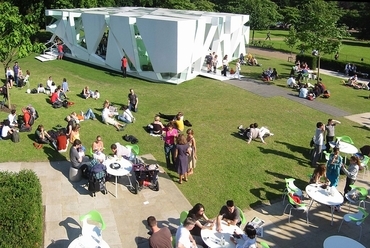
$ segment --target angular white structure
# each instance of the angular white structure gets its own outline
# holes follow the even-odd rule
[[[245,47],[249,40],[249,27],[244,25],[249,21],[249,16],[226,13],[205,12],[136,7],[124,7],[120,8],[65,9],[46,10],[46,16],[54,17],[52,23],[47,26],[47,30],[53,33],[53,40],[57,35],[65,45],[66,56],[112,70],[120,71],[121,65],[121,59],[124,55],[129,60],[127,71],[129,75],[152,81],[178,84],[194,78],[200,73],[204,63],[205,56],[211,51],[218,53],[220,67],[223,56],[227,54],[229,60],[238,58],[241,52],[245,54]]]

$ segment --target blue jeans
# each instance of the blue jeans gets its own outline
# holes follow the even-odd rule
[[[87,120],[91,118],[94,119],[96,118],[95,115],[91,109],[88,109],[86,113],[84,115],[84,119]]]
[[[135,112],[139,111],[138,110],[138,108],[135,108],[135,104],[130,103],[129,106],[129,110]]]
[[[175,145],[173,144],[169,145],[165,143],[164,145],[164,149],[166,161],[167,167],[170,167],[171,165],[171,161],[172,159],[172,164],[176,163],[175,162],[175,156],[174,158],[175,152]]]
[[[131,122],[125,118],[121,115],[119,115],[118,114],[117,119],[126,123],[133,123]]]

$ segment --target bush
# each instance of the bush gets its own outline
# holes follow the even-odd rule
[[[296,56],[296,60],[299,60],[301,62],[306,62],[311,69],[314,70],[317,68],[317,59],[318,57],[310,55],[302,54],[297,54]]]
[[[0,201],[2,204],[0,214],[0,241],[1,247],[12,247],[37,248],[42,247],[43,241],[43,222],[42,195],[41,184],[36,174],[30,170],[23,170],[18,173],[10,172],[0,172]]]

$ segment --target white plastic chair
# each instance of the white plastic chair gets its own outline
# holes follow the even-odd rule
[[[106,227],[104,220],[103,220],[101,215],[98,211],[94,210],[93,210],[88,213],[87,214],[80,217],[80,221],[82,221],[82,236],[86,237],[87,238],[91,238],[99,240],[103,239],[102,238],[102,232]],[[100,227],[96,225],[92,224],[90,224],[86,221],[90,220],[100,224]]]

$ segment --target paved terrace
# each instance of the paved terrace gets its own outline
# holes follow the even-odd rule
[[[128,184],[127,176],[118,179],[118,198],[114,197],[110,192],[114,192],[115,187],[113,182],[106,182],[109,193],[105,195],[98,193],[96,197],[91,198],[85,186],[86,180],[78,183],[72,183],[68,180],[69,162],[63,162],[46,162],[34,163],[24,162],[14,163],[10,162],[0,164],[0,170],[7,170],[17,172],[22,169],[33,169],[39,177],[42,185],[43,195],[43,204],[45,208],[45,222],[44,247],[53,248],[66,248],[76,238],[81,234],[81,224],[78,217],[93,209],[100,211],[107,225],[103,233],[103,237],[112,248],[132,248],[137,247],[142,248],[147,247],[148,230],[145,225],[146,219],[149,215],[154,215],[158,220],[160,226],[168,226],[174,234],[179,224],[180,211],[191,209],[191,205],[183,195],[174,182],[164,173],[159,174],[160,189],[158,193],[147,189],[143,190],[137,195],[132,194],[124,185]],[[240,206],[244,211],[248,221],[255,216],[265,219],[264,236],[257,241],[265,240],[271,247],[282,248],[304,248],[321,247],[325,238],[336,234],[342,217],[346,213],[348,208],[344,207],[345,211],[334,213],[334,225],[330,226],[330,207],[314,204],[309,214],[310,226],[305,223],[305,215],[300,211],[293,211],[290,224],[288,221],[288,215],[282,213],[285,206],[279,201],[270,205],[264,205],[254,209],[249,209],[249,206]],[[344,224],[340,234],[356,239],[358,238],[359,228],[353,225]],[[370,243],[370,217],[364,223],[361,243],[368,247]],[[363,179],[361,174],[357,184],[370,189],[369,174]],[[155,161],[151,155],[145,155],[144,159],[148,164]],[[343,179],[337,188],[341,191],[344,187]],[[284,179],[285,175],[276,175],[280,181]],[[285,186],[280,182],[269,182],[281,184],[282,191]],[[351,211],[357,209],[352,206]],[[220,207],[224,203],[220,201]]]

